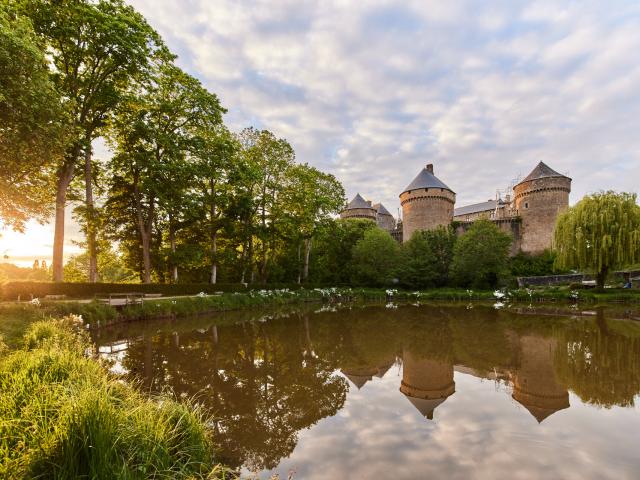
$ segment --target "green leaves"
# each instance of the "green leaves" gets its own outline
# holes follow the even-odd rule
[[[2,172],[0,179],[0,223],[21,231],[29,218],[43,219],[51,212],[53,183],[53,165],[61,156],[65,146],[66,124],[65,110],[61,106],[61,99],[49,77],[49,71],[41,45],[28,19],[4,6],[0,10],[0,164]]]
[[[637,204],[635,194],[608,191],[585,196],[582,200],[558,218],[554,239],[554,247],[558,254],[556,264],[562,268],[569,268],[598,274],[599,286],[603,286],[607,272],[640,262],[640,208]]]
[[[508,253],[512,240],[510,236],[502,231],[494,224],[487,220],[478,220],[457,241],[454,247],[450,274],[452,279],[457,285],[465,287],[469,286],[478,289],[495,288],[507,274]]]

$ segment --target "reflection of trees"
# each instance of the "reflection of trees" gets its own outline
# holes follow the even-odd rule
[[[607,327],[609,323],[605,318],[601,309],[595,321],[591,320],[572,322],[556,332],[563,348],[557,348],[555,363],[559,378],[585,402],[605,407],[618,406],[632,406],[636,395],[640,392],[640,337],[618,333]]]
[[[125,366],[140,374],[147,372],[145,358],[152,363],[152,378],[143,382],[156,391],[166,384],[181,395],[195,396],[208,407],[214,416],[214,426],[222,460],[231,465],[245,465],[252,469],[274,468],[280,459],[292,453],[297,441],[297,432],[336,412],[344,403],[347,387],[343,379],[332,375],[335,367],[323,360],[309,355],[304,356],[305,338],[301,328],[291,329],[291,323],[279,319],[264,323],[249,323],[217,328],[217,339],[212,329],[199,333],[154,336],[151,357],[144,341],[131,345]]]
[[[168,386],[181,395],[195,397],[209,408],[213,415],[221,459],[231,465],[245,465],[252,469],[271,468],[296,448],[297,432],[336,412],[344,404],[348,385],[333,372],[340,369],[357,383],[382,375],[397,359],[404,356],[407,387],[404,392],[426,417],[431,415],[434,406],[453,392],[453,365],[463,366],[479,377],[514,379],[521,383],[516,398],[539,417],[544,418],[537,409],[556,410],[562,406],[542,404],[540,399],[551,392],[559,398],[569,387],[585,401],[599,405],[631,405],[640,388],[640,329],[622,329],[621,322],[535,315],[520,315],[479,307],[438,306],[422,308],[408,306],[392,310],[377,307],[357,308],[312,314],[302,311],[263,322],[257,312],[233,313],[214,329],[201,319],[171,322],[146,328],[136,326],[128,336],[134,338],[123,363],[151,392]],[[102,338],[109,343],[117,339],[105,333]],[[555,378],[553,386],[544,383]]]

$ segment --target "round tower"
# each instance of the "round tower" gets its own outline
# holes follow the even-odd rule
[[[389,232],[394,230],[396,226],[396,220],[388,210],[381,203],[373,204],[373,208],[376,210],[377,214],[376,220],[377,224],[380,228]]]
[[[433,410],[455,392],[454,372],[453,364],[414,355],[407,351],[403,351],[403,373],[400,390],[426,419],[433,420]]]
[[[515,209],[522,220],[521,229],[521,248],[523,252],[535,254],[540,253],[546,249],[551,248],[556,221],[559,214],[568,208],[569,202],[569,194],[571,190],[571,179],[555,171],[541,161],[528,176],[514,187],[514,195]]]
[[[432,164],[428,164],[405,189],[400,195],[400,200],[403,213],[403,242],[408,241],[416,230],[431,230],[441,226],[450,225],[453,220],[455,193],[445,184],[434,175]]]
[[[362,218],[371,220],[375,222],[377,219],[377,211],[372,205],[371,201],[366,201],[358,192],[355,197],[349,202],[345,209],[340,212],[340,218]]]

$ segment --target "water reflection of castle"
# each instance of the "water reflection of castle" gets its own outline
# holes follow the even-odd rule
[[[504,382],[512,388],[512,398],[528,410],[535,419],[540,423],[555,412],[569,407],[569,397],[567,388],[558,381],[554,368],[554,357],[557,346],[556,339],[533,335],[518,336],[513,334],[512,341],[516,356],[515,366],[497,369],[492,372],[481,371],[438,358],[430,358],[414,351],[404,349],[400,359],[404,368],[399,390],[425,418],[432,420],[435,409],[455,393],[454,371],[471,375],[481,378]],[[391,366],[391,361],[384,367],[361,367],[341,371],[359,390],[375,376],[381,378]]]

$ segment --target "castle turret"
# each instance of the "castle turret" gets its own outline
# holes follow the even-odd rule
[[[558,411],[569,407],[569,395],[566,387],[558,382],[554,368],[553,361],[557,344],[555,339],[531,335],[527,335],[520,338],[519,345],[520,364],[515,374],[514,387],[512,397],[526,408],[536,419],[540,423],[549,416]]]
[[[340,214],[340,218],[363,218],[375,221],[377,220],[377,214],[376,209],[372,206],[371,201],[366,201],[358,192],[355,197],[349,202],[347,206]]]
[[[408,241],[416,230],[431,230],[441,226],[448,226],[453,220],[455,193],[445,184],[434,175],[433,164],[428,164],[405,189],[400,195],[400,199],[403,212],[403,242]]]
[[[377,213],[377,224],[380,228],[389,232],[395,229],[396,225],[396,221],[392,214],[380,203],[378,203],[373,205],[373,207]]]
[[[521,250],[528,253],[539,253],[551,247],[556,221],[559,214],[569,207],[569,194],[571,190],[571,179],[555,171],[541,161],[528,176],[514,187],[514,194],[515,208],[522,220],[521,231]]]
[[[433,420],[433,412],[437,406],[441,404],[455,392],[454,372],[453,365],[444,361],[422,358],[404,350],[403,355],[403,373],[400,390],[423,416],[429,420]]]

